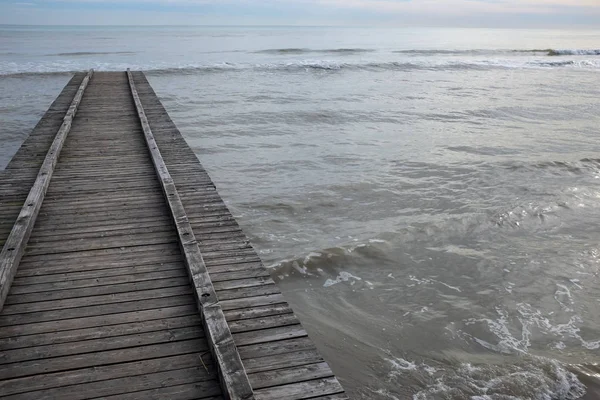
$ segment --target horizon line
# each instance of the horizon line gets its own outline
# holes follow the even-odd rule
[[[460,29],[482,29],[505,30],[584,30],[593,30],[600,31],[600,28],[593,25],[583,25],[575,27],[553,26],[555,27],[545,26],[515,27],[483,26],[434,25],[400,25],[396,26],[390,25],[386,26],[366,25],[313,25],[291,24],[191,24],[6,24],[0,23],[0,27],[76,27],[80,28],[91,27],[180,27],[211,27],[215,28],[219,27],[274,28],[290,28],[294,27],[305,28],[386,28],[407,28],[411,29],[422,28],[428,29],[435,28]]]

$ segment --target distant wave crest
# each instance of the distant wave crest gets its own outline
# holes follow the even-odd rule
[[[129,51],[116,51],[114,52],[69,52],[63,53],[49,54],[46,56],[67,57],[89,56],[98,55],[116,55],[123,54],[121,55],[130,54],[136,54],[135,52]]]
[[[478,60],[441,60],[437,59],[429,61],[399,61],[377,62],[347,62],[324,60],[302,60],[286,62],[257,64],[245,63],[189,64],[179,65],[138,65],[126,63],[85,63],[81,62],[49,63],[42,63],[34,65],[20,65],[13,63],[4,64],[0,63],[0,76],[55,75],[87,70],[91,67],[97,70],[112,71],[120,71],[130,68],[134,70],[142,70],[157,75],[192,74],[259,71],[269,72],[294,73],[312,71],[327,71],[331,72],[346,71],[368,71],[372,72],[393,71],[451,71],[470,70],[527,69],[577,68],[595,70],[600,69],[600,59],[572,60],[510,60],[500,59]]]
[[[548,55],[552,56],[573,55],[600,55],[600,49],[571,49],[555,50],[551,49],[553,50],[549,50]]]
[[[302,54],[309,54],[313,53],[318,54],[350,54],[365,53],[374,52],[374,49],[354,48],[347,48],[325,49],[292,48],[282,48],[280,49],[269,49],[257,51],[254,53],[259,54],[272,54],[279,55]]]
[[[299,72],[306,71],[340,71],[344,70],[353,71],[382,71],[449,70],[477,70],[500,69],[549,68],[563,68],[567,67],[587,69],[600,69],[600,60],[577,60],[512,62],[504,60],[500,60],[429,62],[376,62],[352,63],[323,60],[309,60],[285,63],[255,64],[234,64],[228,63],[209,65],[146,69],[156,74],[189,74],[200,73],[254,70],[263,71]]]
[[[414,49],[396,50],[391,52],[398,54],[421,56],[454,55],[534,55],[553,56],[600,55],[600,49],[557,49],[548,48],[544,49]],[[255,51],[256,54],[290,55],[313,54],[353,54],[368,53],[377,51],[376,49],[356,48],[315,49],[305,48],[278,48]]]
[[[555,49],[550,48],[546,49],[455,49],[419,49],[397,50],[393,53],[412,55],[428,56],[447,55],[516,55],[520,54],[525,55],[563,56],[592,55],[600,55],[600,49]]]

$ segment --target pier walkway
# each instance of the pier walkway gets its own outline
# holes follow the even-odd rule
[[[301,325],[216,190],[215,186],[169,117],[142,72],[99,73],[75,74],[0,176],[0,399],[347,399],[342,388]]]

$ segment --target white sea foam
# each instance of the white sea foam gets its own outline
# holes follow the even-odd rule
[[[461,289],[459,287],[450,285],[441,281],[435,279],[427,278],[423,278],[421,279],[417,278],[413,275],[409,275],[409,280],[414,282],[418,285],[426,285],[439,284],[457,292],[461,292]],[[409,287],[415,286],[413,285],[409,285]]]
[[[495,308],[499,318],[495,320],[487,318],[473,319],[473,318],[465,320],[465,325],[481,324],[486,325],[488,329],[499,341],[495,344],[491,343],[485,340],[466,333],[463,334],[472,338],[475,342],[488,349],[496,352],[508,354],[515,353],[526,353],[530,343],[529,341],[530,333],[526,326],[523,326],[521,332],[521,338],[514,337],[509,328],[508,316],[506,312],[498,307]]]
[[[571,293],[569,288],[562,284],[555,284],[559,288],[555,292],[554,299],[558,302],[565,311],[574,311],[571,307],[573,305],[573,301]]]
[[[448,365],[441,368],[435,368],[423,363],[419,364],[403,359],[386,359],[390,364],[391,370],[387,377],[393,381],[401,382],[405,375],[410,374],[423,383],[425,387],[413,395],[413,400],[458,399],[501,400],[574,400],[579,398],[586,392],[585,387],[577,378],[575,374],[569,371],[557,361],[539,357],[531,357],[518,361],[516,365],[499,365],[487,364],[476,366],[469,363],[464,363],[457,365]],[[385,393],[394,396],[386,390]],[[513,393],[520,393],[516,397]]]
[[[532,327],[534,326],[544,334],[548,335],[552,335],[556,337],[560,340],[565,339],[574,339],[580,342],[581,346],[587,349],[592,350],[600,348],[600,340],[594,340],[590,341],[583,338],[580,334],[580,329],[578,325],[582,324],[583,320],[578,316],[572,316],[567,323],[552,324],[549,319],[542,314],[541,311],[534,309],[531,305],[521,302],[518,306],[518,311],[521,316],[521,323],[525,326]]]
[[[296,260],[292,262],[292,267],[301,274],[304,275],[312,275],[308,270],[306,266],[302,265],[301,267]]]
[[[506,311],[496,308],[499,318],[495,319],[485,318],[464,320],[466,326],[477,324],[486,326],[488,330],[496,339],[495,343],[475,336],[469,333],[460,331],[460,335],[465,338],[469,338],[483,347],[496,352],[507,354],[527,354],[531,343],[531,338],[533,330],[550,337],[554,337],[556,341],[553,347],[557,349],[563,349],[567,346],[563,341],[570,340],[589,350],[600,349],[600,340],[587,340],[581,336],[579,325],[583,324],[583,320],[577,315],[573,316],[565,323],[552,323],[548,316],[543,315],[541,311],[534,308],[529,303],[518,303],[517,308],[518,317],[514,318],[519,322],[520,328],[516,326],[511,326],[510,319]]]
[[[317,252],[310,252],[304,259],[304,264],[308,264],[312,258],[317,258],[322,256],[322,254]]]
[[[438,283],[450,289],[454,290],[458,292],[461,292],[461,289],[458,287],[449,285],[449,284],[439,281],[435,281]]]
[[[391,61],[383,62],[342,62],[331,60],[305,60],[285,62],[260,64],[223,62],[210,64],[196,63],[178,64],[167,62],[155,62],[139,63],[133,58],[128,62],[122,60],[110,62],[95,60],[80,60],[68,59],[52,61],[43,60],[28,62],[0,61],[0,75],[22,75],[68,73],[85,70],[92,68],[101,71],[121,71],[127,68],[146,71],[152,74],[164,75],[169,74],[200,74],[224,72],[249,71],[264,71],[297,72],[355,70],[378,71],[447,70],[523,69],[573,68],[580,69],[600,69],[600,59],[581,59],[548,61],[544,60],[535,60],[531,61],[507,59],[455,60],[412,60],[408,62]]]
[[[334,279],[327,279],[323,285],[323,287],[329,287],[337,284],[342,282],[346,282],[352,279],[359,281],[363,279],[359,277],[352,274],[348,272],[343,271]]]
[[[555,50],[551,50],[551,55],[600,55],[600,49],[557,49]]]
[[[400,372],[404,371],[417,370],[417,364],[399,357],[392,358],[385,358],[386,361],[391,364],[391,371],[388,377],[397,377]]]

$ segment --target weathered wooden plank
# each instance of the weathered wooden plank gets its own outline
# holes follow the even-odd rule
[[[30,347],[13,349],[2,349],[2,354],[0,357],[0,365],[19,362],[59,357],[103,351],[135,347],[200,338],[204,337],[204,333],[201,327],[197,323],[192,326],[173,328],[127,335],[113,336],[108,340],[104,338],[62,343],[38,344]]]
[[[282,326],[281,327],[269,328],[258,331],[252,331],[233,334],[235,342],[238,346],[240,346],[251,344],[255,344],[281,340],[307,336],[306,332],[301,325],[297,324],[296,325]]]
[[[255,391],[256,390],[269,387],[287,385],[299,382],[331,377],[334,375],[327,364],[323,362],[319,363],[284,369],[280,369],[273,371],[267,371],[248,375],[252,385]]]
[[[186,286],[188,285],[188,277],[184,275],[162,279],[142,280],[125,283],[116,282],[112,284],[102,285],[95,285],[88,283],[81,287],[62,288],[58,287],[43,291],[37,290],[31,291],[27,291],[31,286],[22,286],[12,291],[7,298],[5,305],[45,302],[54,302],[58,300],[105,296],[110,295],[114,297],[119,294],[124,293],[130,293],[158,289]]]
[[[97,398],[104,400],[137,400],[141,398],[149,400],[162,400],[166,399],[175,400],[203,399],[212,400],[222,399],[222,397],[214,397],[222,392],[215,383],[210,381],[191,384],[163,387],[155,389],[131,393],[121,394],[114,396],[108,396]]]
[[[202,242],[201,246],[199,243],[200,248],[203,253],[214,255],[218,254],[221,255],[225,254],[229,255],[234,254],[239,254],[239,252],[255,253],[255,251],[246,240],[235,239],[237,240],[214,242]]]
[[[271,284],[264,284],[259,286],[245,287],[235,289],[219,290],[219,298],[223,299],[223,301],[235,299],[246,298],[253,298],[259,296],[278,294],[281,293],[279,288],[273,283]]]
[[[155,358],[146,360],[129,362],[103,366],[98,366],[90,368],[30,376],[8,380],[0,381],[0,393],[7,395],[28,392],[35,399],[52,397],[34,397],[38,394],[56,393],[50,389],[56,388],[61,391],[65,387],[86,384],[97,382],[101,385],[123,378],[132,377],[142,377],[146,374],[152,374],[184,368],[203,367],[200,358],[201,352]],[[207,357],[202,357],[208,359],[204,362],[207,367],[213,368]],[[94,385],[89,388],[94,390]]]
[[[54,196],[59,196],[63,193],[67,192],[71,195],[77,196],[93,194],[101,192],[108,193],[108,192],[115,193],[132,190],[136,190],[138,191],[146,189],[149,182],[137,182],[116,182],[110,185],[97,185],[93,184],[83,185],[75,185],[53,186],[49,188],[48,194]]]
[[[87,271],[82,271],[44,275],[37,275],[25,277],[18,275],[14,278],[10,294],[31,293],[38,291],[43,291],[106,285],[140,281],[170,278],[182,276],[187,276],[186,272],[182,267],[180,263],[154,264],[153,265],[133,266]]]
[[[36,360],[30,361],[25,361],[12,364],[0,365],[0,380],[5,379],[11,379],[23,376],[45,373],[63,371],[77,368],[81,368],[141,360],[173,355],[194,353],[200,351],[207,351],[206,341],[199,339],[193,339],[173,342],[169,342],[151,345],[103,351],[99,352],[44,359],[43,364]]]
[[[0,311],[1,311],[29,238],[39,212],[60,154],[74,118],[86,88],[93,75],[93,70],[89,71],[80,86],[65,116],[64,121],[55,138],[48,152],[33,186],[30,191],[17,220],[0,254]]]
[[[40,322],[63,320],[86,317],[107,315],[155,309],[190,304],[191,300],[189,292],[182,295],[170,295],[170,293],[163,293],[159,291],[155,291],[160,297],[125,302],[94,305],[69,308],[49,309],[41,310],[41,312],[30,312],[23,314],[3,315],[0,319],[0,326],[7,326],[29,324]],[[53,306],[42,306],[33,304],[39,308],[53,308]],[[5,327],[0,330],[1,334]],[[70,301],[73,305],[77,303]]]
[[[292,309],[290,307],[287,303],[282,303],[278,304],[270,305],[230,310],[225,312],[225,316],[229,322],[235,321],[247,319],[262,318],[276,315],[292,313]]]
[[[68,192],[72,191],[76,193],[87,189],[98,190],[118,188],[120,187],[125,188],[144,188],[155,183],[154,179],[145,175],[141,175],[137,177],[126,177],[128,178],[115,177],[111,178],[107,177],[102,178],[102,180],[91,182],[85,179],[56,179],[52,186],[51,193],[55,193],[59,191]]]
[[[209,272],[214,285],[215,285],[219,282],[249,278],[269,278],[270,274],[263,268],[255,269],[230,272],[214,273],[210,270]]]
[[[270,295],[242,298],[230,300],[225,300],[220,302],[222,307],[225,312],[229,310],[241,309],[277,304],[286,303],[284,297],[280,294],[273,294]]]
[[[145,391],[170,386],[178,386],[186,384],[207,381],[215,381],[217,377],[213,364],[207,364],[208,371],[202,366],[163,371],[145,375],[140,375],[89,382],[23,393],[19,398],[41,399],[62,398],[67,398],[71,400],[79,400],[97,398],[104,396],[119,396],[125,393],[134,393],[139,396],[135,399],[143,397]],[[220,386],[215,382],[211,382],[207,387],[209,392],[215,393],[214,389]]]
[[[248,260],[253,260],[260,261],[260,259],[256,253],[253,248],[248,248],[239,250],[235,249],[234,250],[212,251],[203,252],[205,260],[217,262],[218,260],[225,259],[229,260],[233,259]]]
[[[177,243],[177,237],[171,232],[152,232],[148,233],[142,233],[135,235],[112,236],[95,238],[88,238],[87,240],[49,242],[42,242],[30,243],[28,246],[28,255],[46,255],[66,253],[76,253],[80,252],[107,249],[120,249],[124,247],[159,245],[171,243]]]
[[[130,192],[119,193],[105,192],[92,195],[85,195],[79,196],[71,195],[67,198],[48,198],[46,206],[66,207],[78,209],[79,208],[91,208],[103,205],[108,206],[113,204],[118,205],[119,203],[144,205],[162,201],[161,193],[155,190],[151,190],[154,186],[149,186],[143,192],[135,195]]]
[[[202,233],[202,235],[198,235],[197,239],[200,245],[202,246],[206,244],[210,244],[216,241],[227,241],[238,240],[245,241],[248,239],[241,229],[239,231],[227,232],[222,232]]]
[[[70,195],[68,199],[61,198],[51,199],[47,198],[46,200],[45,207],[52,207],[61,209],[66,208],[78,210],[78,209],[97,208],[102,207],[100,206],[108,207],[134,204],[142,206],[162,201],[162,193],[145,191],[138,195],[134,195],[118,194],[114,195],[108,194],[101,194],[90,196],[85,196],[79,197]]]
[[[304,351],[316,351],[315,344],[306,336],[302,336],[304,337],[283,340],[279,341],[264,343],[242,346],[237,347],[243,360],[253,359],[262,357],[266,355],[271,357],[275,357],[281,354],[296,353]]]
[[[206,332],[212,352],[217,362],[223,390],[229,399],[254,399],[253,392],[222,310],[220,306],[198,245],[177,191],[151,130],[135,85],[132,73],[128,70],[128,77],[132,94],[150,154],[178,233],[184,259],[194,286],[198,304],[200,305]]]
[[[150,218],[142,218],[128,219],[125,217],[117,224],[113,221],[103,221],[96,223],[91,223],[86,224],[82,221],[70,225],[64,224],[57,226],[40,227],[35,229],[30,239],[31,241],[35,240],[39,241],[50,240],[57,236],[64,237],[70,235],[77,237],[76,235],[94,234],[111,234],[116,231],[135,229],[142,229],[155,227],[170,223],[170,219],[164,216],[157,216]]]
[[[35,335],[42,335],[51,332],[50,339],[56,342],[75,340],[82,340],[109,336],[120,333],[125,334],[138,332],[139,324],[147,324],[150,328],[157,320],[159,324],[165,324],[165,330],[170,327],[169,322],[172,318],[193,316],[197,314],[191,295],[177,305],[160,308],[138,309],[108,314],[94,314],[90,316],[75,316],[71,318],[48,321],[37,321],[27,324],[18,324],[10,326],[5,326],[0,329],[0,338],[2,345],[7,348],[18,347],[27,347],[35,344]]]
[[[102,232],[102,230],[110,231],[113,228],[117,230],[123,227],[128,227],[138,222],[141,227],[146,224],[150,225],[157,221],[170,222],[170,220],[166,220],[164,214],[160,214],[150,213],[150,215],[142,217],[124,215],[118,222],[113,219],[103,219],[96,221],[89,221],[86,226],[85,220],[75,219],[71,222],[57,221],[57,224],[39,225],[32,234],[37,237],[52,235],[55,231],[56,234],[68,234],[71,232],[75,233],[79,232],[83,233],[90,232]]]
[[[247,288],[258,286],[267,285],[274,285],[274,281],[268,276],[260,276],[256,277],[246,278],[231,280],[223,281],[214,283],[215,290],[219,291],[224,290]]]
[[[292,400],[310,399],[318,396],[342,393],[343,390],[337,379],[332,377],[285,385],[257,390],[255,394],[257,400],[277,400],[281,399]]]
[[[17,274],[17,277],[26,277],[48,275],[58,274],[85,273],[92,273],[95,271],[100,274],[105,270],[111,270],[125,268],[141,267],[153,265],[169,266],[173,263],[177,263],[181,261],[181,255],[176,253],[174,254],[162,254],[155,252],[151,252],[143,258],[135,257],[106,257],[102,260],[88,259],[79,259],[73,263],[62,263],[57,260],[51,263],[41,261],[27,262],[27,268],[23,267],[23,262]],[[181,268],[180,263],[177,268]]]
[[[244,264],[255,263],[261,263],[260,258],[255,254],[246,254],[248,255],[229,257],[227,256],[208,259],[208,256],[205,260],[207,267],[212,267],[222,265]]]
[[[54,331],[44,333],[24,335],[0,339],[0,349],[8,355],[9,350],[21,349],[21,354],[29,350],[24,348],[35,348],[42,349],[47,348],[52,352],[57,352],[62,344],[67,344],[67,350],[72,354],[76,353],[78,349],[82,348],[95,340],[100,339],[108,343],[108,346],[113,346],[112,342],[105,339],[121,336],[134,337],[134,335],[146,334],[150,332],[157,332],[161,334],[168,334],[173,329],[186,328],[201,329],[200,316],[187,313],[188,315],[144,321],[93,327],[89,328]],[[110,323],[115,322],[108,319]],[[181,314],[186,312],[178,312]]]
[[[291,353],[283,353],[275,355],[271,355],[254,358],[244,358],[244,364],[248,374],[297,366],[319,363],[324,361],[322,357],[315,348],[312,350],[304,350]]]
[[[251,261],[252,262],[226,263],[221,264],[217,263],[213,264],[214,263],[207,264],[207,267],[211,276],[214,274],[225,273],[229,273],[246,271],[257,270],[261,270],[265,271],[265,269],[261,262]]]
[[[17,303],[7,304],[2,312],[6,316],[16,314],[22,314],[33,313],[41,311],[62,310],[64,309],[113,304],[144,300],[156,299],[162,297],[168,297],[185,295],[192,292],[187,284],[181,284],[176,286],[157,289],[151,289],[105,295],[101,295],[85,297],[81,297],[74,299],[71,298],[56,300],[49,302]]]
[[[106,263],[125,259],[130,260],[140,259],[141,254],[155,253],[167,255],[170,254],[176,254],[180,255],[180,251],[176,243],[165,243],[167,244],[146,246],[145,245],[121,247],[106,249],[56,254],[37,255],[28,255],[27,260],[23,261],[22,265],[27,265],[36,268],[43,265],[46,266],[53,265],[57,263],[63,264],[68,260],[77,260],[78,264],[84,262]]]
[[[155,217],[159,217],[163,215],[164,210],[157,206],[152,206],[145,209],[135,208],[129,209],[125,212],[117,210],[108,210],[91,213],[87,213],[85,220],[80,217],[72,215],[56,218],[56,214],[49,214],[45,213],[41,214],[38,219],[40,223],[49,224],[55,224],[58,229],[64,229],[65,226],[79,224],[80,227],[87,219],[90,225],[94,225],[98,223],[107,222],[110,224],[115,224],[124,219],[129,219]]]
[[[259,318],[239,320],[237,321],[229,321],[229,325],[232,333],[236,334],[242,332],[252,331],[270,328],[282,327],[292,325],[299,325],[299,321],[295,315],[291,313],[287,314],[283,314]]]

